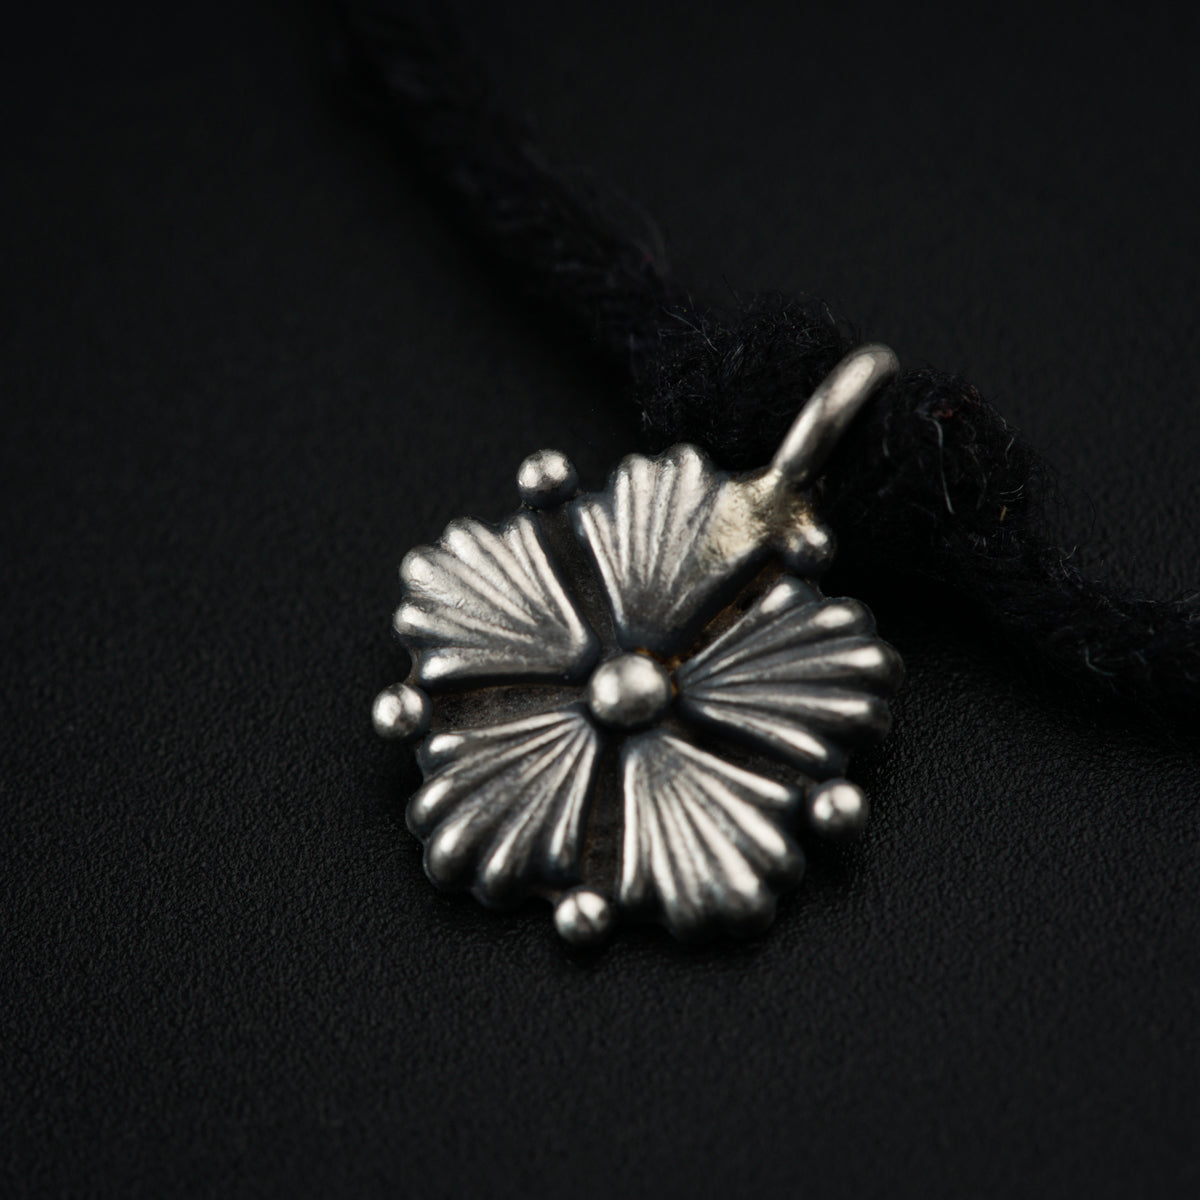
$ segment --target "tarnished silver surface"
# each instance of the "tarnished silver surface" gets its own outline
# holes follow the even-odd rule
[[[556,887],[577,880],[593,774],[601,738],[580,707],[572,707],[513,722],[430,736],[418,755],[426,782],[409,803],[407,818],[410,829],[425,842],[425,868],[432,881],[443,887],[470,886],[482,902],[501,906],[539,885]]]
[[[680,444],[654,459],[630,454],[616,470],[605,492],[579,499],[570,506],[574,529],[592,554],[611,606],[619,640],[624,647],[671,655],[693,638],[704,612],[735,590],[749,567],[762,556],[761,527],[746,500],[744,485],[715,470],[699,449]]]
[[[598,649],[597,640],[579,616],[544,548],[536,517],[522,511],[495,530],[471,518],[450,523],[436,546],[413,549],[400,565],[407,596],[394,617],[394,629],[416,660],[415,679],[425,687],[497,679],[545,678],[571,680],[579,677],[594,662]]]
[[[603,725],[618,729],[635,729],[662,718],[669,709],[674,691],[670,675],[658,661],[642,653],[624,653],[608,659],[593,672],[587,691],[588,708],[593,717]]]
[[[791,576],[783,576],[752,605],[739,622],[676,671],[680,713],[819,777],[843,771],[849,746],[886,735],[891,722],[886,697],[896,689],[903,670],[896,650],[876,638],[873,616],[856,600],[823,598],[815,588]]]
[[[675,935],[686,940],[701,937],[717,928],[736,934],[756,933],[771,922],[777,892],[799,881],[805,867],[802,853],[788,832],[802,799],[801,791],[727,763],[660,728],[626,740],[621,750],[624,822],[618,896],[622,909],[632,915],[644,913],[662,920]]]
[[[578,489],[578,477],[574,467],[566,455],[554,450],[541,450],[527,457],[519,467],[517,476],[518,490],[523,502],[534,508],[544,508],[553,506],[571,498]]]
[[[416,687],[403,683],[386,689],[377,696],[372,707],[372,718],[375,731],[381,736],[402,741],[410,741],[427,733],[432,721],[432,703],[428,694]]]
[[[405,741],[428,735],[418,755],[426,782],[409,803],[408,825],[425,844],[426,871],[438,886],[469,888],[482,902],[498,907],[535,894],[555,903],[555,928],[570,944],[587,945],[606,937],[618,917],[657,920],[682,939],[757,932],[771,921],[778,895],[799,881],[805,860],[796,839],[802,827],[828,838],[855,834],[866,820],[867,798],[843,776],[850,748],[887,733],[888,702],[903,673],[897,652],[877,638],[871,613],[856,600],[825,598],[812,582],[831,562],[834,537],[817,520],[807,491],[854,413],[898,368],[889,349],[868,345],[848,356],[809,399],[769,467],[738,476],[719,471],[695,446],[677,445],[654,458],[631,454],[619,465],[603,491],[578,497],[575,469],[561,452],[541,450],[521,464],[518,488],[527,507],[495,529],[473,520],[452,522],[435,545],[412,550],[401,567],[405,593],[393,625],[414,660],[410,679],[378,696],[372,714],[378,732]]]
[[[556,929],[560,936],[573,945],[586,946],[593,944],[607,937],[614,924],[613,908],[607,897],[596,889],[588,887],[576,887],[562,894],[555,907],[554,919]]]
[[[824,837],[839,838],[856,836],[864,828],[868,814],[868,805],[865,795],[857,785],[845,779],[829,780],[810,790],[807,800],[809,824]]]

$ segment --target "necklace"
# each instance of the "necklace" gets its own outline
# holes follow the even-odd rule
[[[417,142],[475,231],[503,263],[630,365],[647,420],[679,444],[655,459],[626,458],[602,493],[578,496],[574,469],[561,453],[533,454],[518,473],[525,510],[494,531],[474,522],[453,522],[437,545],[407,557],[396,630],[415,661],[410,680],[381,694],[374,708],[377,729],[400,739],[427,738],[418,755],[427,781],[408,809],[433,879],[499,905],[533,892],[553,899],[559,932],[576,943],[602,938],[618,915],[654,917],[681,937],[757,930],[771,918],[775,894],[798,879],[802,864],[793,836],[802,811],[820,833],[851,834],[866,818],[863,795],[840,777],[851,745],[883,732],[900,665],[861,607],[823,598],[813,585],[833,551],[814,508],[883,563],[898,557],[976,604],[1016,645],[1088,690],[1180,712],[1194,702],[1200,647],[1189,609],[1123,596],[1079,578],[1047,535],[1037,500],[1038,457],[968,383],[927,369],[899,374],[890,351],[852,347],[829,315],[788,302],[747,304],[734,322],[697,307],[647,246],[546,164],[520,125],[509,121],[447,31],[391,15],[349,21],[352,49],[388,123]],[[780,447],[767,468],[735,475],[720,471],[691,442],[700,441],[732,467],[751,466],[772,430]],[[836,469],[811,489],[836,441]],[[789,430],[800,397],[813,394]],[[849,416],[875,395],[853,426]]]

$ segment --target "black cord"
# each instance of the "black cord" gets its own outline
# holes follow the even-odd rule
[[[769,458],[803,399],[857,340],[822,307],[778,296],[760,297],[726,310],[700,308],[668,273],[652,225],[598,187],[561,173],[540,154],[526,125],[504,111],[481,65],[470,57],[443,9],[395,0],[344,0],[340,8],[349,72],[387,130],[423,152],[427,169],[454,197],[463,223],[521,287],[586,333],[596,348],[627,371],[646,421],[665,440],[699,443],[727,468],[757,466]],[[1200,605],[1195,600],[1165,602],[1123,594],[1081,576],[1054,542],[1046,515],[1046,468],[1034,450],[967,381],[923,368],[903,372],[851,427],[826,474],[822,506],[846,559],[925,576],[963,594],[1030,659],[1094,693],[1133,701],[1171,719],[1185,718],[1200,700]]]

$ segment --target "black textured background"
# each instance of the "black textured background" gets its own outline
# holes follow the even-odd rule
[[[593,485],[622,452],[646,445],[635,416],[567,343],[549,340],[441,220],[428,194],[336,97],[317,5],[44,5],[0,40],[0,278],[2,561],[0,1183],[7,1194],[517,1196],[1188,1196],[1198,1188],[1200,756],[1187,736],[1172,741],[1037,686],[949,600],[877,579],[866,596],[910,666],[892,740],[860,765],[877,817],[856,850],[821,856],[764,941],[685,952],[651,930],[625,934],[595,961],[575,961],[556,943],[544,908],[501,918],[429,887],[401,817],[415,767],[369,732],[369,699],[403,669],[388,632],[400,555],[458,513],[500,518],[514,503],[514,467],[532,447],[561,446]],[[1197,17],[1147,4],[1072,16],[1006,7],[987,16],[900,6],[560,4],[461,5],[471,36],[561,160],[606,174],[658,216],[684,277],[744,290],[776,287],[821,295],[902,356],[967,373],[1065,474],[1062,526],[1088,568],[1161,596],[1200,586],[1200,348],[1197,337],[1200,183]]]

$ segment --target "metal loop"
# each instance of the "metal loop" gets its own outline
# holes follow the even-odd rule
[[[899,360],[890,348],[881,344],[867,344],[857,348],[840,361],[812,394],[786,435],[771,464],[770,471],[778,475],[782,486],[796,488],[811,482],[822,468],[853,418],[876,390],[899,373]]]

